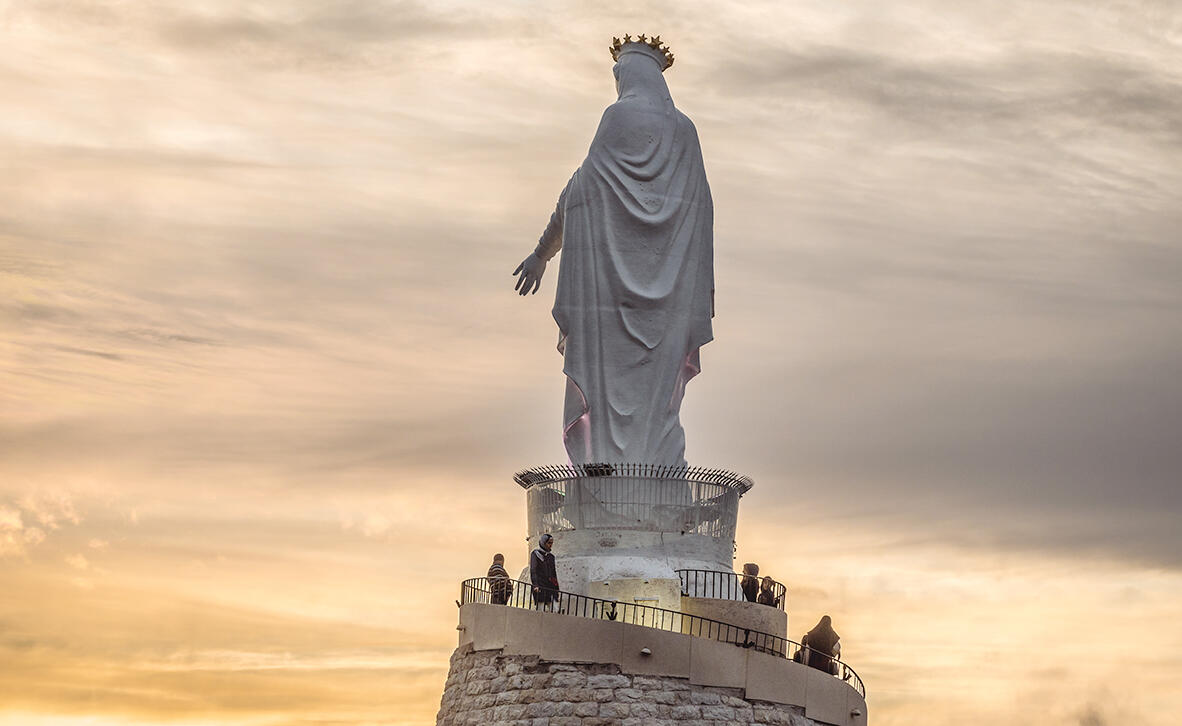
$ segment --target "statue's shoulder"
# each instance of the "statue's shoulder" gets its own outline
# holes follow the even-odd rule
[[[599,125],[601,130],[605,128],[621,122],[625,119],[628,109],[618,101],[607,106],[602,113]]]
[[[626,114],[640,108],[640,104],[631,99],[620,99],[607,106],[604,111],[602,118],[606,120],[610,118]]]
[[[639,113],[646,116],[651,115],[655,110],[653,105],[637,99],[625,98],[616,101],[606,107],[601,117],[601,122],[627,117]],[[672,112],[678,126],[697,131],[691,119],[674,106]]]

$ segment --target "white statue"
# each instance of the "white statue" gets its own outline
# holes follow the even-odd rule
[[[562,191],[555,211],[536,248],[515,270],[519,294],[536,293],[548,261],[562,248],[553,316],[559,327],[559,351],[563,353],[567,387],[564,414],[564,442],[572,463],[623,462],[684,465],[685,435],[678,416],[686,382],[700,371],[699,348],[712,339],[713,294],[712,203],[696,130],[690,119],[675,108],[662,74],[674,61],[669,49],[642,35],[636,42],[628,36],[612,45],[618,100],[605,110],[587,156]]]

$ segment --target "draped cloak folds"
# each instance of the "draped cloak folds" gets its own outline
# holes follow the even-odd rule
[[[563,355],[567,386],[564,414],[564,441],[572,463],[621,462],[684,465],[685,435],[678,416],[686,382],[700,371],[699,348],[712,339],[713,291],[713,207],[696,130],[690,120],[674,107],[658,65],[638,54],[629,54],[616,67],[620,99],[606,109],[587,156],[566,186],[536,252],[546,260],[562,249],[553,316],[559,326],[559,350]]]

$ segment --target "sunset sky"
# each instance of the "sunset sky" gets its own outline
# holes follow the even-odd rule
[[[517,571],[526,563],[524,498],[512,471],[565,460],[560,438],[563,381],[551,311],[554,266],[533,298],[515,296],[511,271],[532,248],[614,93],[608,45],[616,34],[660,33],[678,59],[666,75],[676,104],[696,122],[715,202],[716,321],[683,409],[690,463],[737,470],[757,480],[740,509],[737,558],[788,584],[791,638],[831,613],[847,659],[865,680],[873,726],[1176,725],[1182,705],[1182,68],[1182,6],[1175,1],[556,2],[0,0],[0,726],[340,726],[433,724],[455,636],[458,582],[484,573],[495,550]]]

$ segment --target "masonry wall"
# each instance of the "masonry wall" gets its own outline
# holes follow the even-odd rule
[[[803,713],[810,721],[838,726],[867,726],[867,704],[855,688],[828,673],[793,662],[782,657],[720,641],[626,623],[489,604],[469,603],[459,608],[458,652],[497,653],[501,656],[532,656],[549,665],[575,665],[610,668],[596,673],[658,677],[707,692],[711,689],[728,689],[725,693],[751,703],[760,702],[788,709],[783,712]]]
[[[475,651],[470,644],[461,646],[453,653],[436,726],[671,726],[675,724],[697,724],[705,726],[732,726],[736,724],[773,724],[779,726],[816,726],[817,722],[805,717],[802,707],[745,699],[742,689],[693,685],[686,678],[626,674],[615,664],[554,663],[533,655],[513,655],[498,651]]]

